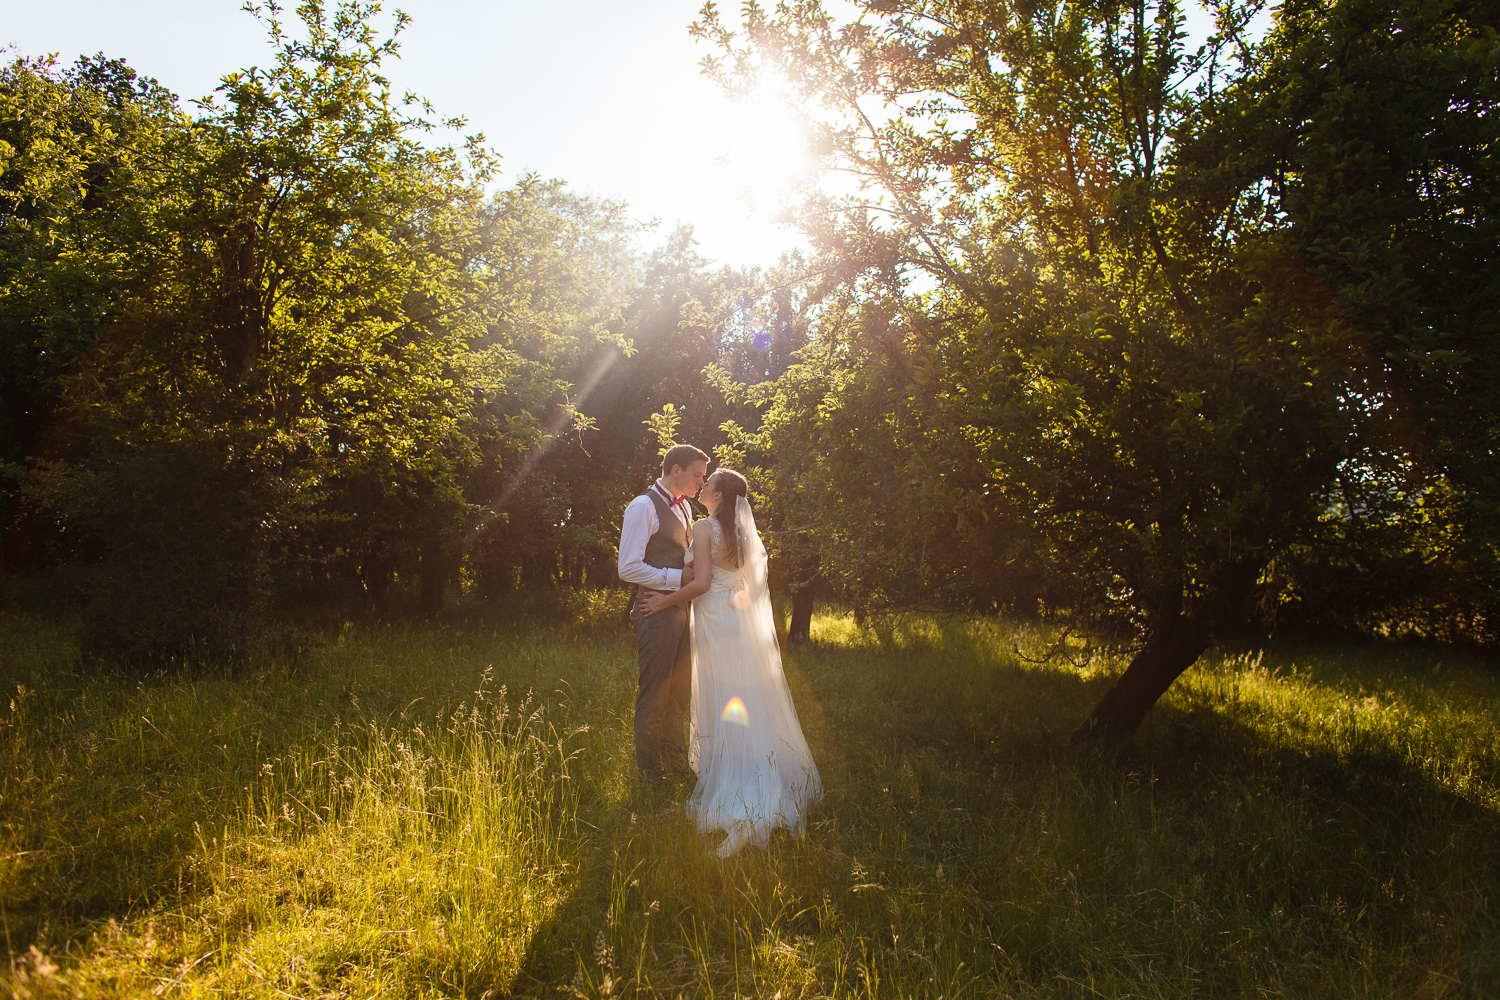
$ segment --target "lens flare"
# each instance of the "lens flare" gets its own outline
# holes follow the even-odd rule
[[[721,714],[721,721],[734,723],[743,726],[748,726],[748,713],[743,702],[738,696],[734,696],[726,704]]]
[[[735,592],[732,598],[732,602],[735,608],[740,609],[746,609],[749,605],[749,599],[748,594],[745,590],[741,589]]]

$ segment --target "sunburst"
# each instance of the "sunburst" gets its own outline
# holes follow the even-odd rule
[[[816,164],[808,153],[804,122],[783,97],[773,89],[765,88],[732,105],[729,115],[729,148],[723,159],[735,184],[739,187],[754,212],[767,217],[777,214],[783,207],[789,195],[813,179]]]

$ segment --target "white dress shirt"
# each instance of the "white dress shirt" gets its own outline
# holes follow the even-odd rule
[[[648,495],[641,495],[632,500],[625,510],[618,554],[618,574],[623,581],[655,590],[671,591],[681,588],[682,569],[653,567],[644,562],[647,543],[660,527],[655,504]],[[671,510],[682,522],[691,542],[691,517],[685,501]],[[671,495],[657,480],[656,487],[670,504]]]

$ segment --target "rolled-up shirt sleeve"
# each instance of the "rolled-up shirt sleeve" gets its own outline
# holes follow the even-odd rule
[[[646,545],[659,526],[654,505],[648,496],[639,496],[628,505],[624,515],[618,555],[618,575],[624,581],[651,589],[668,591],[680,589],[682,569],[653,567],[644,562]]]

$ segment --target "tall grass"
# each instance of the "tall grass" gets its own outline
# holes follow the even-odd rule
[[[636,667],[627,627],[601,608],[584,624],[417,630],[349,629],[304,659],[221,673],[129,680],[80,667],[67,629],[37,619],[0,618],[0,674],[14,698],[0,734],[0,906],[10,960],[5,984],[19,996],[724,996],[1500,996],[1500,858],[1497,853],[1500,680],[1490,666],[1435,650],[1309,646],[1217,651],[1181,680],[1128,748],[1105,754],[1071,750],[1064,738],[1121,664],[1042,659],[1055,637],[1014,623],[963,625],[913,618],[873,633],[832,612],[814,619],[814,644],[788,653],[793,692],[828,792],[807,832],[721,862],[672,802],[647,796],[634,781],[629,725]]]

